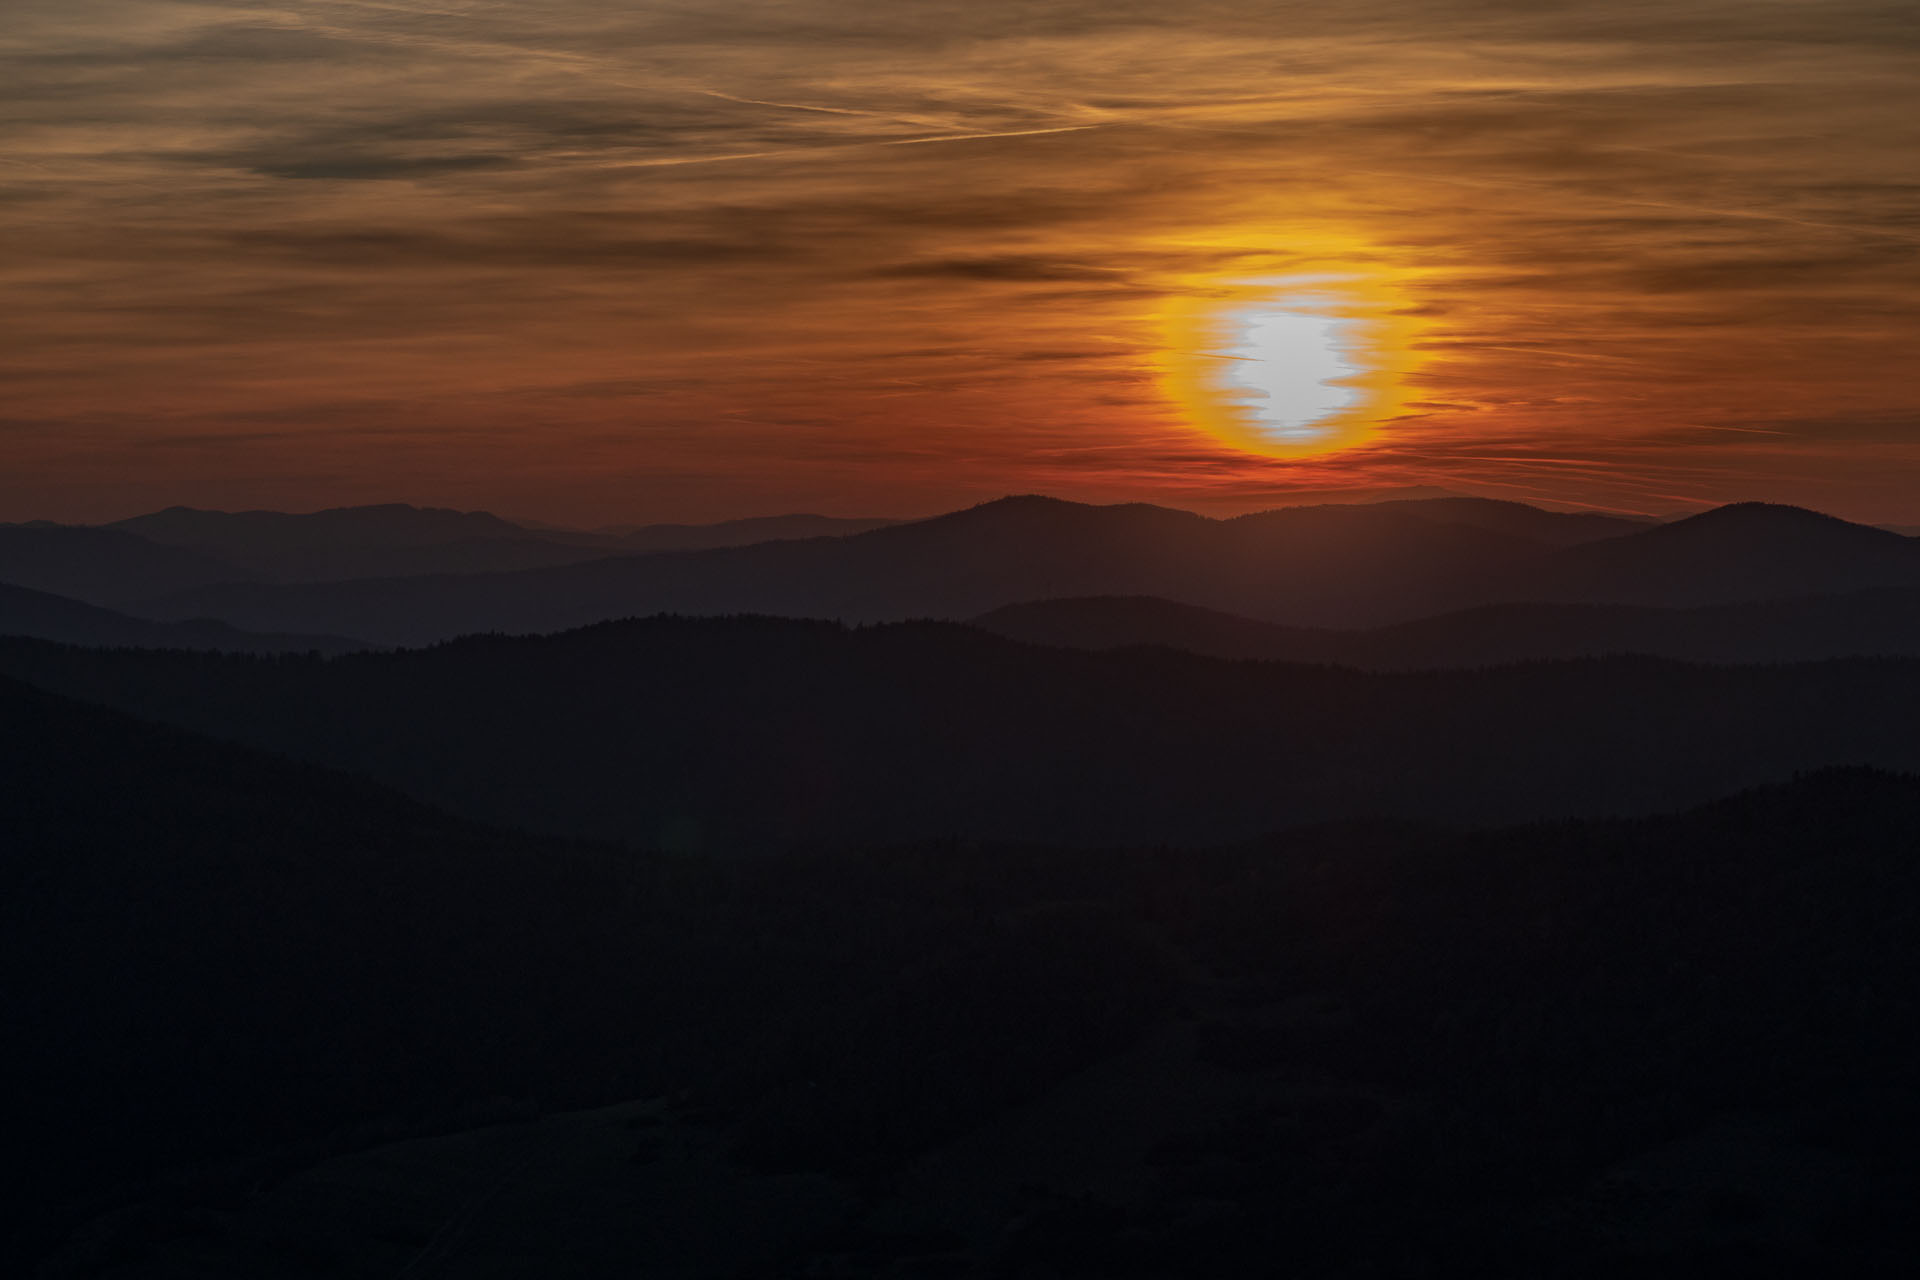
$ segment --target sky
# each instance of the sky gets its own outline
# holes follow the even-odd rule
[[[402,500],[568,523],[715,519],[787,511],[910,517],[1020,491],[1231,512],[1323,493],[1419,485],[1566,506],[1666,514],[1744,498],[1795,502],[1861,520],[1920,522],[1920,32],[1910,0],[1184,0],[687,0],[290,0],[5,0],[0,33],[0,519],[105,520],[172,504],[291,509]]]

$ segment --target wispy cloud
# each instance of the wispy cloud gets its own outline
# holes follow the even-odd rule
[[[472,0],[12,0],[0,13],[0,270],[1,506],[7,515],[84,514],[88,484],[144,442],[172,442],[114,480],[110,501],[257,503],[313,485],[307,504],[386,495],[615,518],[742,514],[767,502],[894,510],[1015,489],[1248,503],[1295,484],[1423,483],[1612,503],[1692,502],[1756,490],[1828,501],[1855,475],[1862,513],[1920,475],[1912,425],[1920,395],[1920,181],[1909,176],[1920,111],[1920,35],[1907,0],[1626,0],[1611,4],[1460,0],[1279,6],[1265,0],[725,0],[722,4]],[[1154,382],[1163,308],[1233,278],[1337,270],[1392,277],[1420,331],[1408,409],[1352,453],[1292,465],[1240,454],[1193,430]]]

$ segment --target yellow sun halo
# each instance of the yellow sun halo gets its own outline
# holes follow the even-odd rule
[[[1414,324],[1405,294],[1385,278],[1335,270],[1308,274],[1244,277],[1193,282],[1163,314],[1162,386],[1195,426],[1242,450],[1278,457],[1311,456],[1353,446],[1405,406],[1404,380],[1415,364]]]

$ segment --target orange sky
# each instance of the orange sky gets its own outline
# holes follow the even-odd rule
[[[727,517],[793,509],[911,516],[1019,490],[1228,510],[1271,505],[1303,487],[1422,485],[1541,501],[1660,513],[1745,497],[1797,502],[1857,518],[1920,523],[1920,37],[1909,0],[1275,2],[1271,0],[718,0],[678,3],[349,0],[9,0],[0,21],[0,519],[106,519],[169,504],[296,509],[394,499],[578,523]],[[1359,401],[1320,451],[1271,458],[1196,399],[1194,363],[1223,308],[1260,306],[1256,281],[1317,291],[1321,314],[1346,320]]]

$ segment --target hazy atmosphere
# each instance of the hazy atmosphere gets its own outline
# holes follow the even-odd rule
[[[1311,489],[1420,485],[1553,504],[1670,515],[1738,497],[1798,502],[1856,519],[1920,523],[1916,134],[1920,134],[1919,36],[1905,0],[1685,0],[1597,3],[1034,0],[726,0],[722,3],[12,0],[0,15],[0,289],[0,519],[109,520],[167,504],[294,509],[404,499],[543,520],[716,519],[781,510],[910,517],[1013,491],[1244,511]],[[1262,371],[1260,343],[1279,344],[1289,369]],[[1304,396],[1292,417],[1262,407]]]

